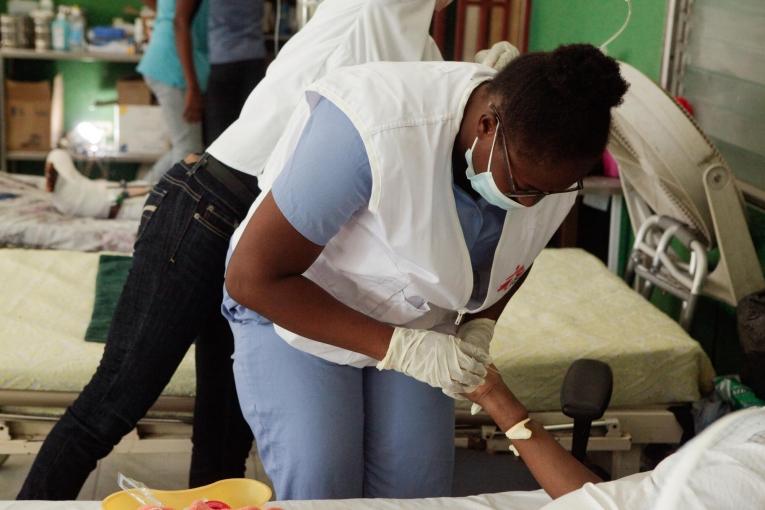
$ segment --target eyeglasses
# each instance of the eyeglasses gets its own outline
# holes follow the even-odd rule
[[[577,182],[567,189],[554,191],[528,190],[519,190],[515,184],[512,173],[509,155],[504,130],[500,116],[493,104],[489,105],[496,117],[502,141],[504,154],[505,164],[507,171],[511,191],[503,194],[509,198],[525,198],[529,197],[536,198],[543,197],[548,195],[564,193],[576,192],[583,189],[583,180],[578,178]]]

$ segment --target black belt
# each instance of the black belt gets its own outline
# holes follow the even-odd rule
[[[208,153],[204,153],[199,162],[200,168],[204,168],[213,177],[226,187],[237,199],[244,206],[248,208],[254,201],[260,191],[257,185],[257,179],[253,176],[243,173],[228,166],[219,161]]]

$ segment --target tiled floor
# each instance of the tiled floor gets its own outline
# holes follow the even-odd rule
[[[144,481],[157,488],[178,489],[186,487],[190,454],[112,454],[100,462],[97,470],[92,473],[80,494],[79,499],[88,500],[99,500],[117,490],[116,479],[118,471],[136,479]],[[476,451],[457,449],[457,457],[453,494],[457,496],[513,490],[528,490],[538,488],[522,463],[509,454],[490,454]],[[0,500],[14,499],[33,460],[33,456],[11,456],[0,468]],[[255,477],[255,467],[251,457],[248,463],[247,477]]]

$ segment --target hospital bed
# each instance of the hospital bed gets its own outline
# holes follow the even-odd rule
[[[560,413],[559,393],[564,373],[574,359],[586,357],[603,360],[612,366],[614,374],[613,408],[604,417],[606,431],[590,440],[590,450],[607,450],[615,473],[637,472],[640,449],[650,443],[678,443],[682,433],[668,405],[695,401],[711,385],[712,370],[701,348],[675,323],[625,285],[598,260],[579,249],[543,250],[526,282],[499,321],[492,354],[510,387],[542,423],[561,425],[572,421]],[[92,311],[98,254],[61,251],[0,249],[0,276],[5,288],[0,300],[0,351],[7,353],[0,357],[0,454],[34,453],[57,416],[87,382],[98,364],[103,346],[82,340]],[[193,353],[188,354],[152,414],[116,450],[121,451],[179,451],[188,448],[189,419],[193,404],[194,379]],[[488,418],[470,417],[463,404],[458,409],[458,443],[463,444],[472,429],[487,434]],[[497,450],[508,450],[491,436],[487,442]]]
[[[14,247],[93,251],[111,251],[131,253],[138,225],[136,220],[112,220],[68,217],[58,212],[53,206],[51,193],[44,192],[44,178],[37,176],[30,176],[0,172],[0,247]]]
[[[35,453],[52,425],[91,377],[101,359],[103,344],[83,341],[93,310],[99,254],[57,250],[0,249],[0,280],[4,286],[0,297],[0,432],[0,455]],[[195,384],[193,347],[183,360],[175,375],[147,418],[115,449],[119,452],[164,451],[190,451],[190,426]]]
[[[622,63],[619,70],[630,85],[623,104],[614,111],[609,149],[619,164],[622,188],[636,238],[628,266],[628,278],[634,278],[635,289],[649,297],[653,288],[659,288],[679,298],[683,305],[680,321],[685,328],[689,326],[699,296],[704,295],[735,307],[742,298],[765,288],[765,279],[748,228],[743,196],[732,171],[719,152],[689,114],[664,91],[636,69]],[[710,263],[713,258],[720,259],[714,264]]]

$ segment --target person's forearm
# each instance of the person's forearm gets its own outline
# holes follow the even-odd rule
[[[188,89],[196,91],[200,90],[195,70],[195,66],[193,56],[193,45],[191,31],[191,26],[194,15],[198,7],[198,0],[180,0],[176,6],[176,14],[174,20],[174,29],[176,49],[182,68],[186,84]]]
[[[532,420],[525,425],[532,430],[532,437],[527,440],[514,440],[513,444],[538,483],[553,499],[579,488],[587,482],[597,483],[603,481],[566,451],[542,425]],[[507,431],[513,426],[528,417],[528,412],[504,384],[500,383],[485,397],[483,404],[484,409],[492,418],[501,430]]]
[[[241,304],[267,317],[280,326],[299,335],[364,354],[379,360],[385,358],[393,331],[392,327],[377,321],[345,305],[303,275],[319,257],[324,247],[311,242],[297,232],[281,212],[269,191],[245,228],[229,261],[226,273],[226,287],[231,297]]]
[[[363,354],[378,360],[384,359],[394,328],[389,325],[379,322],[341,303],[309,279],[299,275],[285,277],[269,281],[257,281],[227,278],[226,284],[229,294],[240,304],[261,314],[280,326],[299,335]]]

